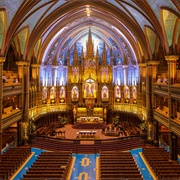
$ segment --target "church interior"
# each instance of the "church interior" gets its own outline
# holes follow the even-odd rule
[[[0,75],[2,79],[0,87],[0,180],[21,180],[44,179],[54,180],[58,179],[67,180],[118,180],[122,179],[131,180],[151,180],[155,179],[178,180],[180,176],[180,45],[180,2],[176,0],[31,0],[2,0],[0,4]]]

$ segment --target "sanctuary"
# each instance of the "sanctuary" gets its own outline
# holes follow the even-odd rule
[[[72,47],[70,46],[66,47],[66,52],[62,50],[61,59],[52,61],[52,58],[47,59],[41,67],[41,83],[43,84],[42,91],[42,100],[44,104],[49,103],[51,104],[58,103],[69,105],[73,113],[74,122],[106,122],[107,114],[108,110],[114,105],[118,105],[120,103],[137,103],[137,86],[139,79],[139,68],[135,57],[126,55],[124,53],[117,44],[114,45],[114,49],[108,45],[108,43],[99,41],[97,37],[91,33],[91,27],[89,27],[87,37],[85,45],[84,47],[81,39]],[[126,51],[130,54],[134,53],[127,48]],[[97,47],[93,46],[97,43]],[[125,41],[123,46],[126,46]]]

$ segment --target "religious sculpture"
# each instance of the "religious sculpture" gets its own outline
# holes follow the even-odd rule
[[[42,94],[42,99],[43,103],[46,103],[47,97],[47,90],[44,86]]]

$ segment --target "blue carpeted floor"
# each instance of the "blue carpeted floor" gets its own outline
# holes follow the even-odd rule
[[[138,148],[140,149],[135,149],[130,151],[135,160],[140,171],[142,175],[144,180],[153,180],[152,176],[151,175],[143,161],[142,158],[141,158],[139,153],[143,152],[142,151],[142,148]]]
[[[83,154],[73,154],[73,157],[75,157],[75,161],[72,173],[70,179],[71,180],[84,180],[86,179],[91,180],[95,180],[96,178],[96,158],[100,156],[97,154],[87,154],[89,155]]]
[[[71,175],[70,180],[86,180],[84,179],[92,180],[96,180],[96,163],[97,159],[99,156],[99,154],[73,154],[74,159],[75,157],[75,162],[73,168],[72,166],[72,171]],[[140,148],[138,149],[130,150],[131,153],[135,160],[140,171],[142,175],[144,180],[153,180],[152,176],[151,175],[143,161],[140,155],[141,151],[142,153],[142,148]],[[35,153],[34,154],[31,158],[22,168],[19,173],[15,176],[14,180],[20,180],[26,172],[31,166],[33,164],[40,154],[40,153],[44,151],[36,148],[32,148],[31,151]],[[165,147],[168,152],[169,148],[167,147]],[[1,153],[5,152],[6,149],[3,149],[5,150]]]

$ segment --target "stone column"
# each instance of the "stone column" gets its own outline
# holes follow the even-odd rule
[[[128,66],[127,65],[123,65],[124,71],[124,86],[128,86]]]
[[[40,80],[40,64],[31,64],[32,70],[32,80],[35,82],[37,91],[36,98],[36,106],[40,105],[42,102],[42,94]]]
[[[37,68],[36,64],[31,64],[32,70],[32,81],[36,83],[37,77],[37,72],[36,68]]]
[[[151,105],[152,111],[152,115],[153,117],[154,97],[154,88],[153,84],[156,82],[157,68],[157,67],[159,63],[158,61],[149,61],[148,63],[150,67],[151,65],[151,70],[152,78],[150,84],[152,84],[150,91],[151,91],[152,107]],[[156,145],[154,146],[159,146],[158,130],[158,122],[153,119],[151,120],[153,120],[152,133],[153,143]]]
[[[157,148],[159,145],[159,134],[158,136],[159,125],[158,121],[154,120],[153,123],[153,135],[154,133],[153,138],[153,143]]]
[[[172,112],[172,107],[171,90],[171,85],[173,85],[175,81],[176,69],[176,63],[179,58],[179,56],[177,55],[168,55],[170,56],[165,56],[166,61],[167,59],[168,67],[168,103],[169,111],[169,115],[168,119],[169,125],[170,139],[169,137],[170,144],[169,142],[170,146],[170,160],[177,160],[178,156],[177,158],[177,150],[178,146],[176,142],[177,140],[176,134],[175,136],[173,132],[172,134],[171,125],[172,118],[171,120]]]
[[[6,58],[4,57],[0,57],[0,75],[1,79],[0,84],[0,153],[2,150],[2,130],[3,132],[2,127],[2,118],[3,104],[3,83],[2,79],[3,71],[3,63],[4,63]],[[0,163],[2,158],[1,156],[1,152],[0,154]]]
[[[169,140],[170,138],[170,144],[169,142],[170,148],[170,160],[177,161],[178,159],[178,136],[176,135],[172,132],[170,132],[169,136],[170,134]]]
[[[19,145],[22,145],[23,141],[24,131],[24,125],[23,118],[24,110],[23,112],[24,104],[24,78],[23,73],[24,75],[23,63],[25,62],[21,61],[17,61],[16,63],[18,67],[18,80],[21,84],[22,82],[22,94],[21,98],[22,112],[22,119],[18,122],[17,137],[18,135],[17,140],[18,138],[17,142],[18,140],[17,144]]]
[[[30,63],[26,61],[19,61],[15,63],[18,65],[18,71],[19,81],[21,81],[22,85],[22,113],[23,113],[22,117],[22,121],[18,123],[19,129],[17,130],[21,132],[18,132],[18,143],[19,145],[23,143],[26,144],[28,140],[28,129],[29,113],[29,84],[30,80],[29,71]]]
[[[57,76],[56,75],[57,71],[57,67],[58,66],[54,65],[52,67],[52,86],[57,86],[56,82],[56,78]]]
[[[147,122],[147,138],[148,142],[152,143],[153,139],[153,134],[152,130],[153,124],[152,125],[153,119],[153,114],[152,97],[152,65],[150,61],[148,63],[147,61],[146,68],[146,106]]]
[[[25,85],[24,92],[24,112],[23,116],[25,117],[23,117],[25,124],[25,134],[23,138],[24,143],[26,144],[28,142],[26,142],[28,139],[28,129],[27,129],[28,127],[26,126],[29,126],[29,90],[30,86],[29,88],[30,78],[30,71],[29,73],[30,64],[29,62],[25,62],[24,65],[24,84],[25,82],[24,87]]]
[[[140,76],[138,84],[137,95],[137,104],[142,105],[143,105],[142,99],[143,100],[142,96],[142,92],[143,90],[142,86],[144,86],[144,84],[141,84],[145,82],[142,82],[143,77],[144,79],[143,71],[146,71],[145,66],[146,68],[146,63],[140,63],[139,66]]]

